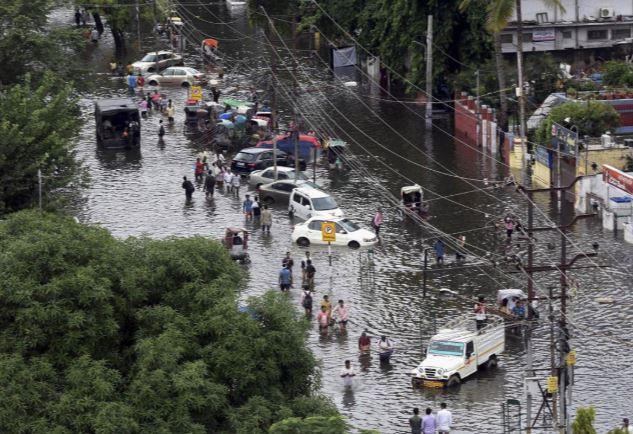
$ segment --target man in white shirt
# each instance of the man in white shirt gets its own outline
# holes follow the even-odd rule
[[[342,379],[343,377],[344,385],[347,387],[351,387],[353,383],[352,380],[355,375],[356,377],[356,374],[354,370],[351,366],[351,364],[350,360],[346,360],[345,363],[345,367],[341,369],[340,375]]]
[[[224,174],[224,181],[226,192],[231,192],[232,190],[232,180],[234,175],[231,173],[230,169],[227,168],[227,169]]]
[[[440,404],[441,409],[437,412],[436,419],[438,430],[438,434],[449,434],[451,425],[453,424],[452,419],[452,413],[446,408],[447,406],[445,402]]]

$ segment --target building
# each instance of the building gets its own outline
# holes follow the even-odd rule
[[[564,8],[564,12],[546,5],[543,0],[522,0],[523,42],[524,52],[541,51],[576,50],[615,47],[623,47],[627,49],[632,41],[633,23],[633,2],[629,0],[598,0],[594,1],[578,0],[560,0]],[[509,25],[501,34],[502,52],[507,53],[515,53],[518,39],[515,14]]]

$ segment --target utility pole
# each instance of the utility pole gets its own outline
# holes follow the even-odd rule
[[[549,292],[548,296],[549,300],[548,307],[548,313],[550,324],[550,376],[557,376],[556,346],[555,329],[554,323],[553,302],[553,286],[549,286]],[[557,422],[557,401],[553,395],[552,404],[552,420]]]
[[[427,21],[426,50],[426,98],[425,121],[426,127],[430,129],[432,126],[432,87],[433,77],[432,72],[433,62],[432,58],[433,48],[433,16],[428,14]]]
[[[42,176],[41,169],[38,168],[37,172],[38,182],[38,203],[39,209],[41,212],[42,208]]]
[[[534,299],[534,290],[532,269],[533,269],[534,250],[533,227],[534,208],[532,192],[529,188],[527,192],[528,202],[528,213],[527,232],[528,236],[527,255],[527,273],[528,279],[527,286],[528,304],[527,315],[528,323],[525,328],[526,350],[526,377],[534,377],[533,364],[533,352],[531,336],[532,328],[531,326],[532,314],[530,307]],[[527,433],[531,434],[531,429],[532,425],[531,421],[532,415],[532,396],[528,390],[526,400]],[[531,178],[526,175],[529,186],[531,187]]]
[[[515,8],[517,20],[517,62],[518,84],[517,95],[519,103],[519,118],[520,128],[521,144],[524,155],[523,161],[525,162],[525,158],[527,153],[526,135],[527,131],[525,115],[526,117],[525,91],[523,69],[523,34],[522,15],[521,0],[515,0]],[[529,170],[528,166],[525,170]]]
[[[294,154],[295,178],[295,182],[298,181],[298,175],[300,167],[299,160],[299,127],[297,115],[295,110],[294,115],[294,128],[292,133],[294,140]]]
[[[476,79],[476,113],[477,127],[476,136],[477,136],[476,140],[476,144],[479,148],[480,144],[481,125],[480,110],[480,72],[478,68],[475,73]]]
[[[276,85],[275,80],[277,79],[276,60],[276,56],[275,47],[271,40],[270,35],[272,35],[272,24],[269,19],[269,25],[265,30],[265,36],[272,52],[271,61],[271,67],[272,79],[270,83],[271,87],[271,104],[270,129],[273,135],[273,149],[274,181],[278,179],[277,144],[277,102]],[[260,6],[265,15],[267,10],[262,6]]]
[[[138,40],[139,52],[142,48],[141,37],[141,26],[140,11],[140,7],[139,0],[136,0],[136,12],[137,30],[137,34]]]

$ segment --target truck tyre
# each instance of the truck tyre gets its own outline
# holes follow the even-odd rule
[[[415,378],[412,378],[412,387],[415,388],[416,388],[420,387],[421,383],[421,380],[417,378],[413,377]]]
[[[498,363],[496,356],[491,356],[486,363],[486,369],[493,369],[497,367]]]
[[[447,388],[459,385],[461,382],[459,375],[455,374],[448,379],[446,386]]]

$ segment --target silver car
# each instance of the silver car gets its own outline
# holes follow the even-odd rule
[[[248,180],[249,184],[257,188],[264,184],[267,184],[275,181],[274,167],[270,167],[265,169],[251,172]],[[277,180],[295,180],[295,171],[293,167],[277,166]],[[296,175],[298,180],[308,180],[307,176],[300,172]]]
[[[259,195],[261,203],[270,204],[277,203],[287,205],[291,194],[294,189],[299,187],[306,188],[311,188],[321,190],[322,188],[318,185],[310,181],[304,180],[300,180],[296,181],[292,180],[286,180],[284,181],[277,181],[267,184],[261,185],[259,189]]]
[[[156,52],[152,52],[148,53],[139,61],[133,63],[132,66],[135,72],[143,74],[146,73],[155,73],[169,67],[173,66],[184,65],[182,56],[179,55],[170,51],[160,51]]]
[[[171,67],[168,68],[160,74],[155,74],[148,77],[147,82],[150,86],[163,85],[178,85],[184,87],[188,87],[194,85],[201,85],[206,83],[207,81],[205,74],[193,68],[187,67]]]

